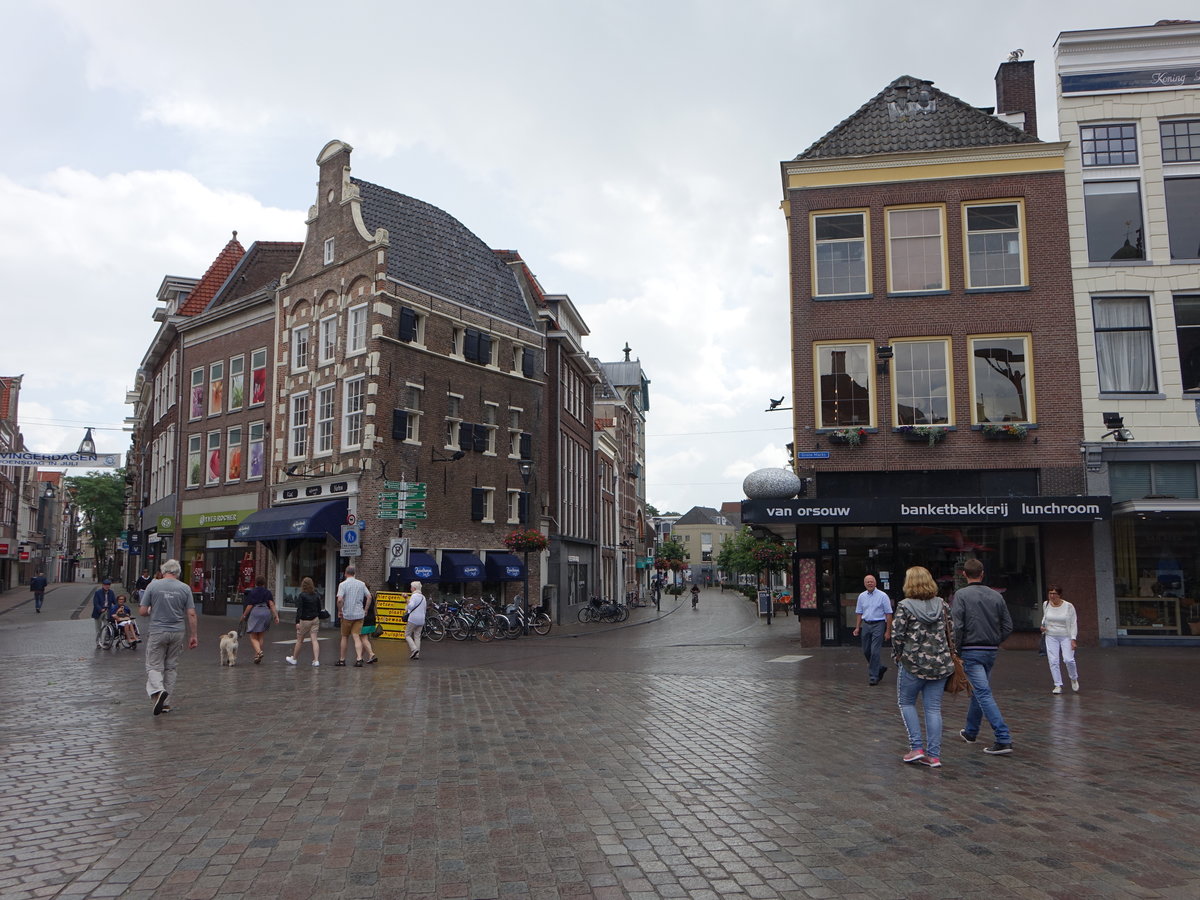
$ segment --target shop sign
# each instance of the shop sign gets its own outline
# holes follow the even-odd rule
[[[158,522],[156,530],[159,532],[173,532],[175,528],[175,521],[174,516],[168,515],[163,515],[158,518]]]
[[[0,543],[0,557],[6,558],[10,557],[11,553],[11,545],[8,543]]]
[[[944,523],[987,524],[995,525],[1101,521],[1111,518],[1111,498],[1107,496],[1037,496],[1031,497],[973,498],[836,498],[805,500],[742,500],[742,522],[749,524],[921,524]]]
[[[1190,67],[1162,68],[1073,75],[1065,74],[1060,77],[1063,95],[1115,91],[1145,91],[1188,88],[1200,85],[1200,67]]]
[[[233,527],[239,524],[252,513],[257,512],[257,509],[245,509],[243,510],[236,510],[188,514],[182,515],[182,524],[184,529]]]

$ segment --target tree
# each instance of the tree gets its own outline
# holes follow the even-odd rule
[[[740,531],[725,541],[717,557],[717,564],[723,571],[739,575],[748,574],[756,574],[759,570],[759,565],[754,556],[754,551],[759,541],[752,533],[750,527],[743,527]]]
[[[658,509],[653,504],[647,503],[646,506],[646,516],[656,517],[660,516]]]
[[[666,540],[658,547],[654,561],[654,567],[661,572],[668,569],[675,573],[677,578],[678,572],[682,570],[690,556],[686,548],[679,542],[671,538]]]
[[[64,479],[66,489],[72,496],[81,513],[83,520],[83,529],[89,533],[97,564],[106,557],[109,542],[119,537],[122,527],[125,502],[125,473],[122,468],[112,472],[90,472],[83,476],[71,476]]]

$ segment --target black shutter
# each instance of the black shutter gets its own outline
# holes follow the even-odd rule
[[[484,518],[486,493],[484,489],[480,488],[471,488],[471,519],[474,521],[482,521]]]
[[[408,414],[406,410],[400,409],[394,409],[392,416],[392,438],[396,440],[405,440],[407,433],[407,420]]]
[[[478,354],[476,361],[481,364],[486,365],[491,362],[491,358],[492,339],[489,334],[479,334]]]
[[[463,354],[465,359],[469,361],[478,361],[481,335],[477,330],[471,329],[466,329],[464,333],[464,339]]]
[[[465,422],[459,423],[459,437],[458,441],[459,449],[465,451],[469,451],[473,450],[474,444],[474,425]]]
[[[412,343],[416,338],[417,315],[412,309],[402,307],[400,311],[398,336],[399,340]]]
[[[480,424],[474,425],[474,444],[472,449],[476,452],[482,453],[486,452],[488,448],[489,429],[486,425]]]
[[[518,520],[520,524],[528,524],[528,516],[529,496],[528,492],[521,491],[518,496]]]
[[[531,452],[531,434],[523,432],[520,436],[519,447],[520,445],[520,458],[524,460],[528,460],[532,459]]]
[[[522,373],[524,377],[533,378],[535,373],[537,357],[534,349],[527,347],[523,349],[522,360]]]

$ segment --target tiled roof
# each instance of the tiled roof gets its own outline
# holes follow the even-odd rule
[[[1014,126],[933,87],[931,82],[902,75],[891,83],[878,94],[799,155],[796,159],[832,158],[887,153],[898,153],[1038,142],[1037,138]]]
[[[292,269],[303,247],[303,242],[275,242],[259,241],[254,243],[237,263],[210,303],[210,308],[222,305],[249,295],[257,291],[276,288],[281,276]]]
[[[182,306],[177,312],[183,316],[192,316],[204,310],[244,255],[246,251],[237,239],[237,234],[235,230],[232,237],[191,292]]]
[[[678,519],[675,524],[678,525],[694,525],[719,524],[716,520],[719,518],[720,514],[715,508],[695,506]]]
[[[388,231],[390,244],[387,254],[388,276],[493,316],[529,327],[534,324],[511,268],[476,236],[451,215],[427,203],[359,179],[351,179],[360,189],[363,221],[370,232],[382,227]]]

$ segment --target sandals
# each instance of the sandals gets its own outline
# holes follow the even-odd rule
[[[366,664],[375,664],[378,660],[378,655],[373,655],[372,657],[366,660]]]
[[[257,652],[254,658],[254,663],[259,664],[264,656],[264,652]]]

